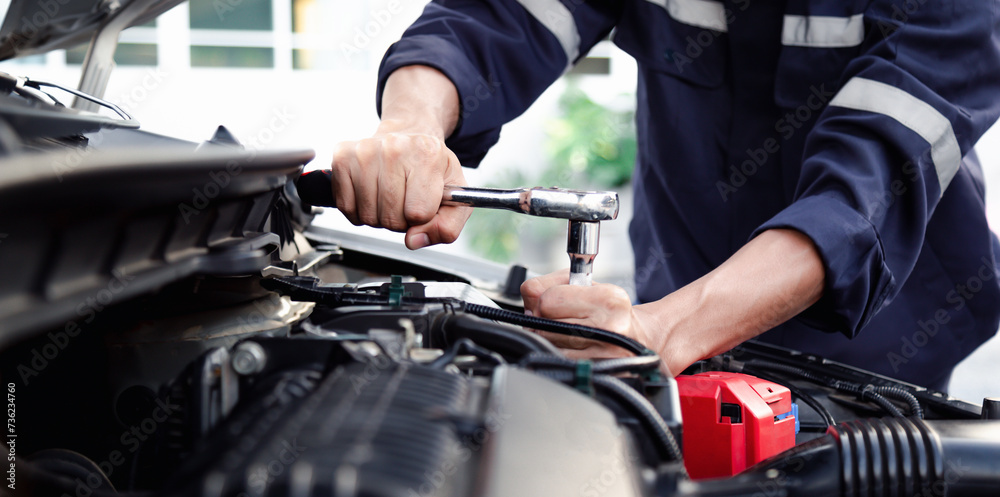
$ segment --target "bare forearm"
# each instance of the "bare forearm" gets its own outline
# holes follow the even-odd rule
[[[635,310],[642,318],[651,336],[661,338],[654,346],[675,374],[695,361],[721,353],[786,321],[806,309],[821,297],[824,281],[824,269],[816,248],[806,236],[794,230],[771,230],[760,234],[719,267],[701,278],[657,302],[636,306]]]
[[[382,121],[380,127],[380,132],[411,131],[423,133],[443,139],[449,136],[457,125],[460,108],[457,90],[452,82],[441,72],[431,67],[415,65],[403,67],[393,72],[386,82],[382,98]]]

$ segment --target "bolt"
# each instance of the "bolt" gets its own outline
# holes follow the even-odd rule
[[[261,372],[264,368],[267,359],[265,351],[258,343],[249,341],[238,344],[232,354],[231,363],[233,369],[237,374],[246,376]]]

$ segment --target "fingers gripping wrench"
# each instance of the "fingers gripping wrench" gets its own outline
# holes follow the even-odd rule
[[[456,205],[507,210],[534,216],[567,219],[569,223],[567,249],[570,259],[570,284],[588,286],[592,283],[593,262],[598,252],[600,221],[615,220],[619,210],[618,193],[610,192],[581,191],[556,188],[544,188],[498,189],[452,186],[445,186],[442,197],[442,205]],[[330,186],[331,170],[309,172],[297,181],[298,191],[304,202],[315,205],[336,207]]]
[[[592,282],[593,262],[598,252],[600,221],[616,219],[619,209],[618,193],[582,191],[554,188],[527,188],[507,190],[451,186],[445,186],[441,204],[503,209],[535,216],[565,219],[569,220],[567,249],[570,259],[570,285],[590,286]]]

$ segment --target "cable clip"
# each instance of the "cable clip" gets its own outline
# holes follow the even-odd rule
[[[594,394],[592,378],[593,380],[593,363],[589,360],[579,360],[576,364],[574,379],[574,388],[586,395],[592,397]]]
[[[863,401],[867,401],[874,400],[875,386],[871,384],[866,384],[860,390],[857,395],[859,399]]]
[[[388,299],[390,305],[396,307],[401,306],[403,297],[407,296],[405,291],[405,287],[402,283],[402,276],[398,275],[392,275],[390,285],[388,289]]]

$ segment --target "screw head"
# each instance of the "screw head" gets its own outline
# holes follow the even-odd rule
[[[262,371],[266,363],[266,353],[262,347],[256,342],[241,342],[234,350],[231,357],[231,365],[236,373],[244,376],[258,373]]]

